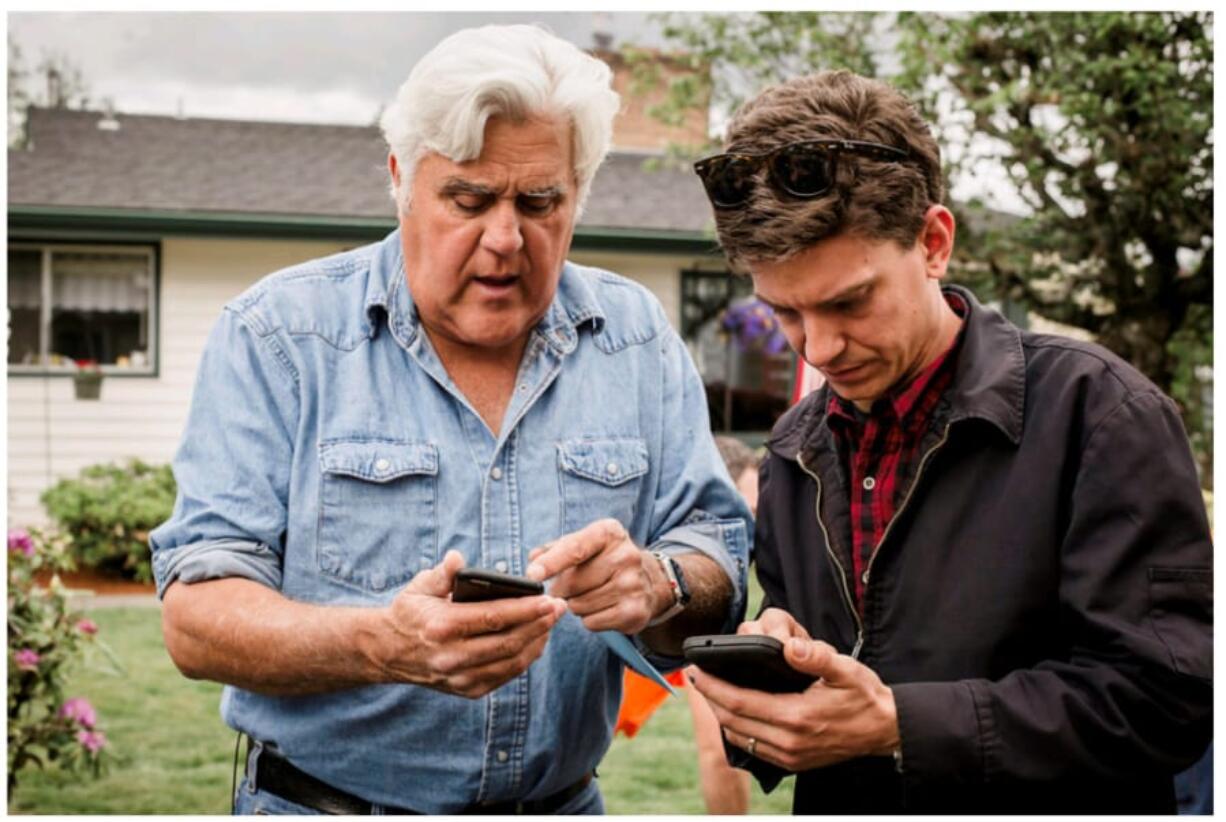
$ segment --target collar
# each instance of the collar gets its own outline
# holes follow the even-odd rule
[[[372,338],[377,333],[382,317],[399,344],[407,350],[420,332],[420,320],[406,278],[400,230],[396,229],[374,246],[364,300],[364,316],[370,326]],[[585,323],[592,323],[593,333],[600,333],[606,322],[606,317],[590,281],[581,275],[573,264],[567,261],[563,267],[557,290],[545,314],[533,330],[560,355],[569,354],[578,345],[578,328]]]
[[[946,394],[950,408],[949,423],[974,418],[990,423],[1016,446],[1021,440],[1025,395],[1025,361],[1020,330],[998,312],[983,306],[967,288],[951,285],[942,288],[943,293],[962,298],[967,307],[954,376]],[[825,411],[833,394],[828,385],[823,385],[787,412],[776,424],[768,441],[768,447],[782,457],[793,461],[801,451],[813,449],[828,430]]]

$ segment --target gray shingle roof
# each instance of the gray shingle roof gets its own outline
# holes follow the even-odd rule
[[[31,108],[28,121],[29,147],[8,152],[8,195],[10,205],[130,209],[163,212],[196,212],[384,218],[395,215],[386,184],[386,149],[378,128],[297,124],[117,114],[118,130],[98,129],[102,113]],[[697,178],[686,169],[645,170],[643,155],[613,153],[599,171],[581,225],[590,228],[616,228],[695,233],[710,226],[710,211]]]

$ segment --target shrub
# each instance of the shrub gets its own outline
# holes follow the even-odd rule
[[[142,581],[152,580],[150,555],[147,543],[149,531],[171,516],[176,493],[175,481],[169,465],[152,466],[137,459],[123,465],[105,464],[86,467],[76,479],[62,480],[42,494],[41,500],[49,515],[71,539],[73,554],[82,565]]]
[[[41,768],[53,764],[75,771],[87,770],[98,776],[103,766],[107,741],[93,707],[83,697],[64,698],[63,687],[68,670],[89,646],[98,647],[114,660],[106,647],[96,638],[97,624],[70,609],[57,572],[73,568],[65,537],[21,529],[8,532],[8,790],[11,797],[20,770],[33,763]],[[49,570],[53,574],[47,589],[36,586],[35,573]]]

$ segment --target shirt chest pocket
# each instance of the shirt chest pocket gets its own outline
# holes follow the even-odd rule
[[[578,530],[598,519],[615,518],[632,532],[643,479],[650,467],[645,442],[640,438],[622,438],[577,438],[558,443],[561,510],[561,524],[564,533]]]
[[[382,592],[404,584],[421,570],[437,562],[437,492],[438,452],[433,444],[417,441],[362,440],[358,441],[328,441],[320,444],[321,500],[318,528],[318,562],[322,573],[374,592]]]

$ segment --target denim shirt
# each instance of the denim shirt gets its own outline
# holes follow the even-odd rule
[[[421,328],[406,282],[399,231],[379,243],[294,267],[266,277],[226,307],[203,352],[183,441],[173,463],[179,492],[172,517],[150,537],[159,594],[171,583],[237,576],[255,580],[296,601],[343,606],[384,607],[415,574],[457,549],[469,565],[522,575],[530,549],[605,516],[622,521],[637,544],[676,553],[700,550],[724,568],[736,590],[722,630],[732,631],[743,615],[751,520],[713,445],[702,384],[682,342],[654,298],[642,287],[614,274],[566,263],[550,309],[531,333],[499,435],[495,437],[450,378]],[[565,788],[595,767],[607,749],[621,697],[622,662],[569,612],[553,628],[544,653],[526,672],[483,698],[472,700],[410,685],[383,684],[309,696],[275,697],[226,686],[220,708],[227,724],[275,745],[301,770],[375,803],[445,814],[477,802],[540,798]],[[681,660],[648,655],[660,667],[676,667]]]

